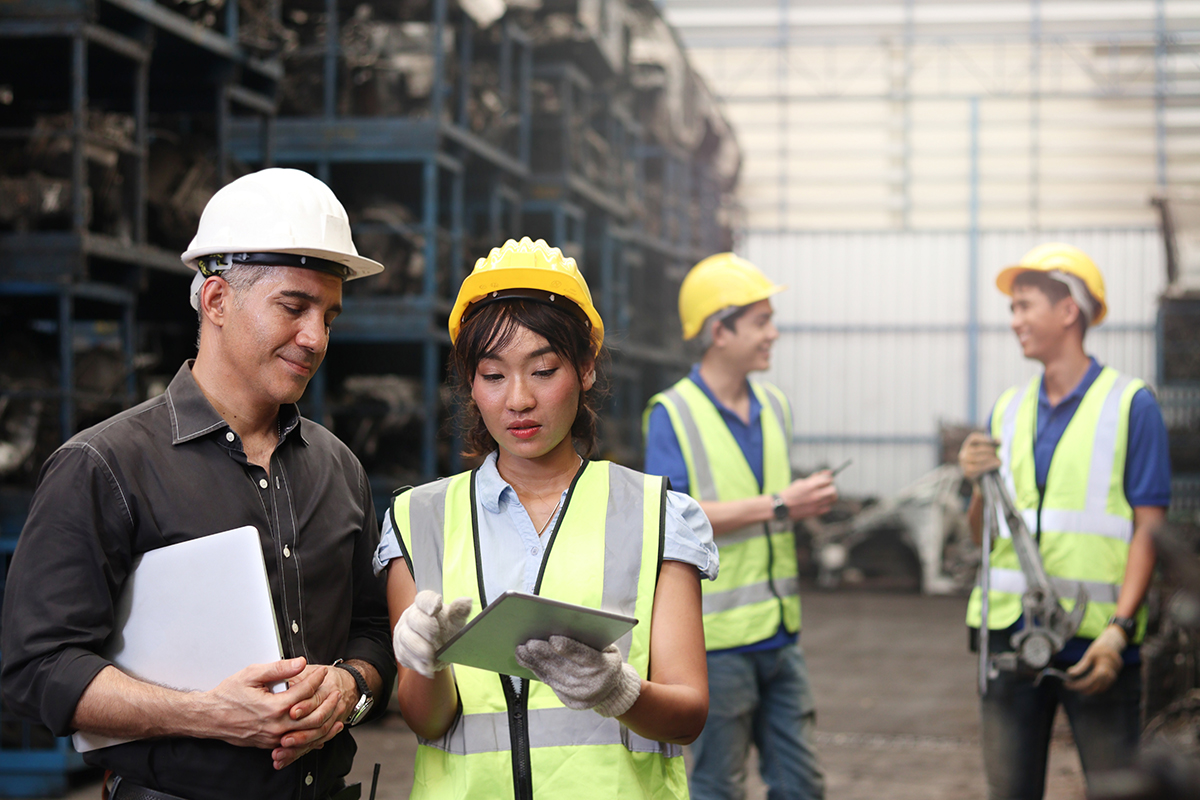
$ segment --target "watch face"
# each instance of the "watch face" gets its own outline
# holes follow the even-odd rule
[[[349,715],[346,721],[347,726],[353,726],[362,720],[369,712],[373,705],[373,697],[368,693],[360,696],[359,701]]]

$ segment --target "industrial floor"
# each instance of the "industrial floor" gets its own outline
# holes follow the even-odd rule
[[[927,597],[912,594],[809,590],[804,593],[804,646],[817,699],[818,747],[826,773],[828,800],[971,800],[984,797],[973,656],[967,651],[964,621],[965,598]],[[363,798],[368,796],[374,763],[382,764],[377,800],[404,800],[410,792],[415,741],[397,714],[356,732],[360,748],[352,779],[364,781]],[[1050,800],[1084,800],[1083,780],[1070,735],[1061,714],[1052,745],[1046,798]],[[79,782],[68,798],[99,798],[99,781],[95,779]],[[747,800],[766,800],[766,789],[751,769]]]

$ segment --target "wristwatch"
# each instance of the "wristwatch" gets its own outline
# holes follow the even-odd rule
[[[360,695],[357,702],[344,721],[346,727],[351,727],[362,721],[370,711],[373,706],[373,697],[368,684],[361,672],[356,668],[345,663],[342,659],[338,659],[332,665],[351,673]]]
[[[1127,643],[1132,643],[1137,627],[1137,623],[1135,619],[1127,617],[1114,616],[1109,619],[1108,624],[1117,626],[1122,629],[1126,636]]]
[[[773,506],[773,516],[776,521],[786,521],[789,517],[789,508],[779,493],[772,494]]]

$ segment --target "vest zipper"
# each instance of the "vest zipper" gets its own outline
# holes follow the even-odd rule
[[[517,694],[508,676],[500,675],[499,677],[506,700],[510,738],[510,748],[513,776],[514,800],[532,800],[533,794],[528,722],[528,701],[529,681],[521,678],[521,692]]]

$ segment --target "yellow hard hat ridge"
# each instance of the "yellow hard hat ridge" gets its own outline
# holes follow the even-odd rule
[[[568,299],[582,310],[591,324],[597,353],[603,341],[604,331],[603,322],[594,305],[587,283],[573,258],[563,256],[562,252],[541,239],[533,240],[523,236],[519,241],[510,239],[500,247],[493,248],[487,257],[478,259],[471,274],[464,280],[449,318],[449,333],[452,342],[456,341],[463,319],[471,305],[496,292],[523,289],[537,290]]]
[[[786,288],[773,283],[755,265],[731,252],[723,252],[704,258],[688,272],[681,285],[679,297],[679,312],[685,341],[690,340],[699,334],[706,320],[717,312],[726,308],[747,306],[768,298]]]
[[[1039,245],[1025,254],[1017,264],[1005,268],[996,276],[996,286],[1003,293],[1011,296],[1013,282],[1020,273],[1028,271],[1050,272],[1057,271],[1072,275],[1080,279],[1097,304],[1096,312],[1090,322],[1093,326],[1098,324],[1106,317],[1107,309],[1105,284],[1101,272],[1089,256],[1080,249],[1064,243],[1051,242]]]

